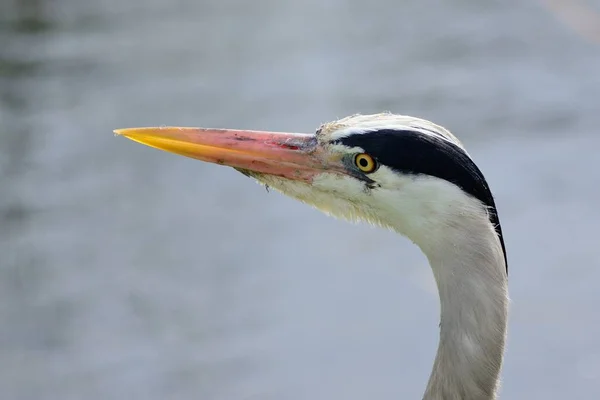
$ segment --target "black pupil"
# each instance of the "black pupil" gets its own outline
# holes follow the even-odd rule
[[[369,164],[368,160],[366,158],[362,158],[359,160],[359,164],[363,167],[367,167]]]

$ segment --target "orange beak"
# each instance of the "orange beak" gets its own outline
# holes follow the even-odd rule
[[[303,181],[311,182],[315,175],[328,171],[340,173],[344,169],[341,160],[327,156],[318,143],[317,137],[312,134],[306,134],[224,129],[212,129],[188,127],[149,127],[145,128],[115,129],[115,134],[158,149],[208,162],[229,166],[238,169]]]

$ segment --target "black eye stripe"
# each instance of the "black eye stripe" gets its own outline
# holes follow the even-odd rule
[[[381,164],[401,173],[420,175],[428,175],[449,181],[480,201],[489,208],[490,220],[495,227],[500,239],[506,260],[506,252],[499,220],[494,199],[487,183],[481,171],[466,153],[457,145],[437,135],[429,135],[418,131],[406,130],[383,129],[377,131],[361,134],[355,134],[340,139],[334,142],[349,147],[360,147]]]

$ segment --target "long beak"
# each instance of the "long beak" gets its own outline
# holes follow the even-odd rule
[[[197,128],[193,127],[148,127],[140,128],[116,129],[115,133],[137,142],[162,150],[209,162],[255,172],[310,182],[314,176],[327,170],[335,170],[341,168],[341,163],[330,159],[323,154],[315,135],[309,134],[288,133],[242,130]]]

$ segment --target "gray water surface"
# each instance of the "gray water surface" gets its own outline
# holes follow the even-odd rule
[[[536,1],[265,1],[51,0],[0,2],[0,399],[142,399],[419,399],[423,393],[437,345],[438,298],[427,260],[409,241],[389,232],[335,220],[281,195],[270,193],[235,171],[164,153],[112,136],[114,128],[165,124],[311,132],[324,122],[358,112],[390,111],[424,117],[448,127],[461,139],[486,175],[496,196],[508,251],[512,305],[502,393],[505,399],[600,399],[600,239],[600,135],[600,45],[579,36]]]

